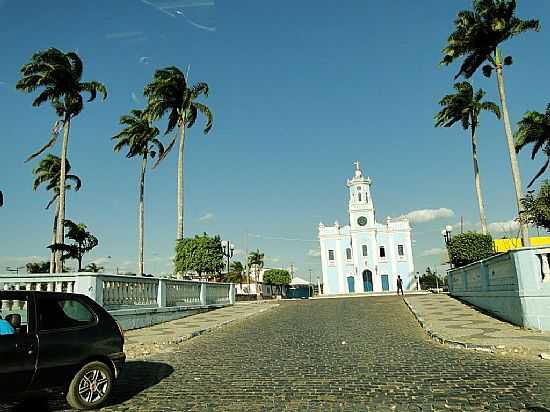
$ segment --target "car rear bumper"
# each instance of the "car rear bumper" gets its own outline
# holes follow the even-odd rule
[[[109,355],[109,359],[110,359],[114,366],[115,371],[115,379],[119,378],[120,373],[123,368],[126,358],[126,356],[124,352],[120,352],[113,354]]]

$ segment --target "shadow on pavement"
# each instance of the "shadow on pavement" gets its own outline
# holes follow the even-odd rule
[[[130,361],[126,363],[119,379],[115,384],[109,397],[104,407],[120,404],[132,398],[147,389],[158,384],[164,379],[172,374],[174,370],[173,367],[165,363],[145,361]],[[66,402],[63,395],[57,394],[52,395],[40,394],[34,394],[27,399],[11,402],[6,405],[0,405],[0,411],[27,412],[27,411],[40,412],[59,411],[70,410],[69,406]]]

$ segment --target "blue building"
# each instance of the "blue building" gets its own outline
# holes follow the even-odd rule
[[[363,176],[359,162],[356,161],[354,177],[346,182],[349,192],[349,225],[341,226],[337,220],[333,226],[326,226],[322,223],[319,224],[319,232],[323,277],[323,295],[371,292],[397,291],[397,276],[401,275],[404,290],[416,289],[412,252],[411,229],[408,219],[404,218],[394,219],[387,217],[383,223],[376,223],[374,205],[371,195],[371,178]]]

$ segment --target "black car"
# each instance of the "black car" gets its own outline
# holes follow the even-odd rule
[[[125,361],[125,355],[123,351],[124,337],[121,328],[111,315],[93,300],[83,295],[68,293],[28,291],[0,291],[0,314],[2,318],[4,334],[0,334],[0,399],[4,400],[12,395],[45,390],[59,390],[64,393],[69,404],[75,409],[90,409],[99,407],[107,398],[115,381],[118,377]]]

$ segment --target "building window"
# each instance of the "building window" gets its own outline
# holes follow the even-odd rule
[[[367,256],[368,252],[367,254],[367,245],[362,245],[362,254],[363,256]]]
[[[398,255],[401,257],[405,256],[404,255],[404,246],[402,245],[398,245]]]
[[[357,190],[360,191],[361,189],[360,185],[359,187],[358,185]]]
[[[333,261],[335,260],[334,257],[334,250],[328,250],[328,255],[329,261]]]
[[[361,194],[362,193],[358,193],[358,200],[360,203],[362,199]]]
[[[352,258],[352,253],[351,248],[347,248],[346,251],[346,256],[347,260],[351,260]]]
[[[386,257],[385,248],[384,246],[380,246],[379,249],[380,253],[380,257],[382,258]]]

